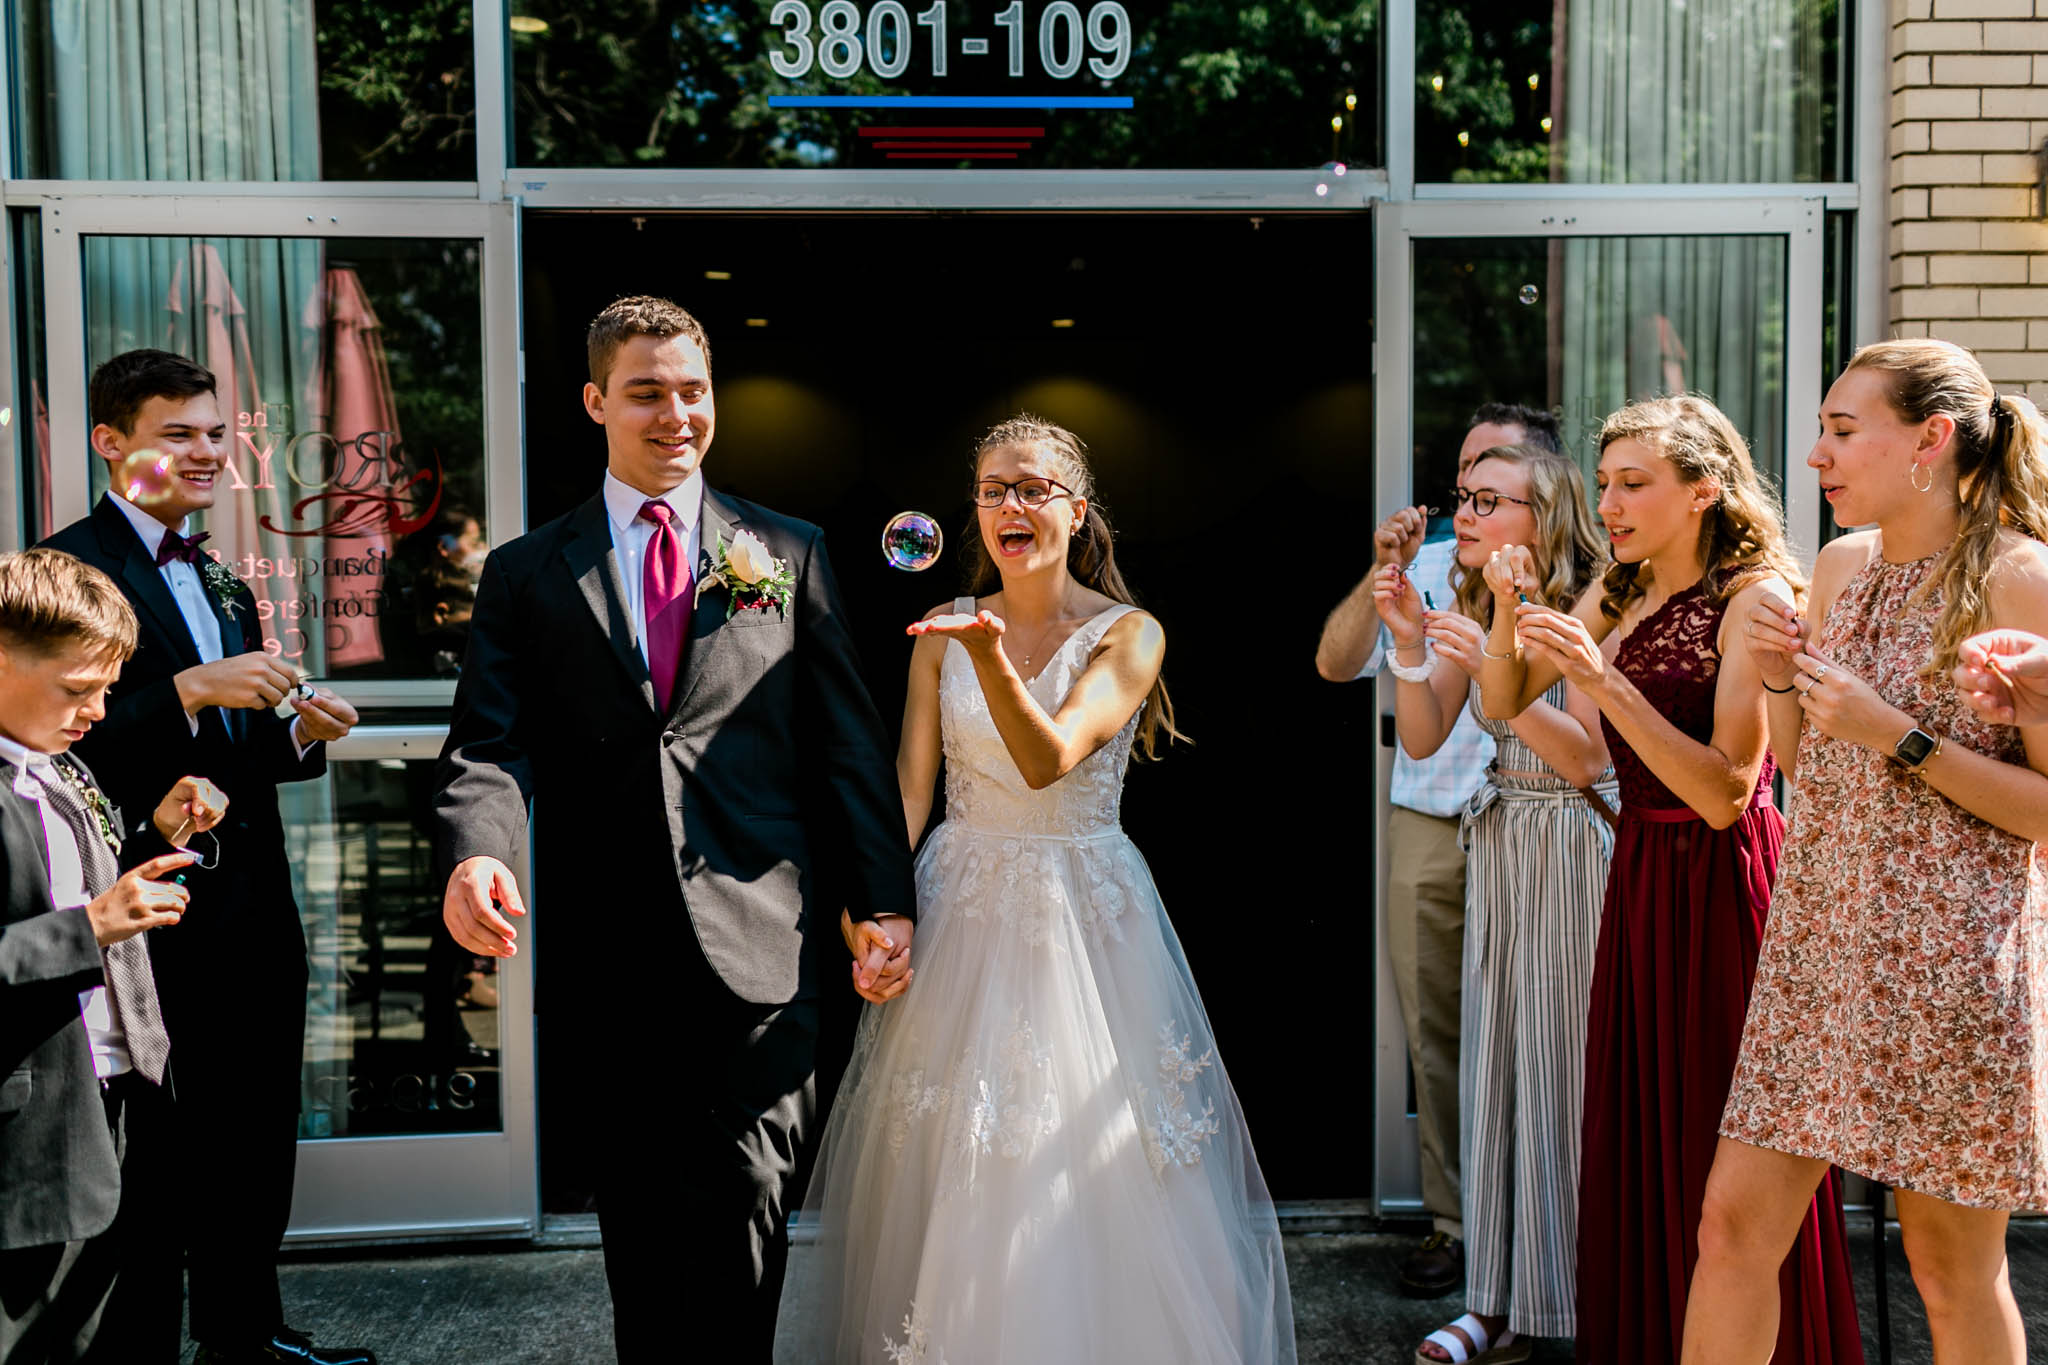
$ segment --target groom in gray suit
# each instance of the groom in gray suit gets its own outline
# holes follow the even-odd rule
[[[705,487],[700,467],[716,423],[707,340],[697,320],[666,299],[623,298],[591,325],[586,410],[605,430],[609,466],[600,493],[569,514],[493,551],[483,569],[435,801],[449,877],[443,919],[472,953],[514,954],[525,909],[512,874],[534,802],[534,883],[548,945],[535,977],[540,1027],[570,1034],[584,1069],[571,1081],[549,1076],[616,1150],[598,1174],[600,1212],[620,1360],[769,1361],[786,1256],[790,1182],[815,1133],[815,1048],[830,945],[846,906],[855,989],[882,1000],[904,985],[914,915],[908,838],[885,732],[862,682],[819,529]]]

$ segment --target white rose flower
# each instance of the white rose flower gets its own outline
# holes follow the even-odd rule
[[[745,584],[754,585],[775,572],[775,561],[762,541],[748,531],[742,530],[737,532],[727,552],[727,563],[734,574]]]

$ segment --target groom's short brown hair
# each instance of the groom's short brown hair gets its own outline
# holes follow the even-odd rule
[[[644,335],[664,339],[680,335],[692,339],[703,351],[708,372],[710,362],[710,345],[702,325],[694,316],[668,299],[652,296],[630,296],[618,299],[603,309],[591,323],[586,339],[590,380],[603,393],[619,347],[631,336]]]

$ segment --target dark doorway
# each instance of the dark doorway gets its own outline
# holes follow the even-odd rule
[[[1365,216],[949,215],[860,217],[531,214],[524,225],[528,524],[556,517],[595,493],[605,460],[602,438],[581,410],[585,326],[602,305],[625,293],[666,293],[701,317],[711,337],[719,423],[705,472],[714,485],[824,526],[875,698],[893,729],[900,717],[910,621],[961,591],[958,536],[973,533],[966,495],[972,442],[999,419],[1026,408],[1072,428],[1089,442],[1126,577],[1168,632],[1166,675],[1192,745],[1131,772],[1124,822],[1152,866],[1201,988],[1273,1193],[1284,1200],[1369,1195],[1374,958],[1371,689],[1324,684],[1312,665],[1322,617],[1369,565],[1371,531],[1371,233]],[[887,567],[878,542],[886,520],[907,508],[939,516],[950,542],[937,568],[913,576]],[[575,1203],[575,1133],[543,1131],[543,1180],[550,1208]],[[540,1080],[544,1117],[552,1058],[543,1013]]]

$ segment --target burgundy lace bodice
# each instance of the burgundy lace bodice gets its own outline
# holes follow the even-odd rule
[[[1619,646],[1614,663],[1657,710],[1687,736],[1702,743],[1710,741],[1714,725],[1715,696],[1720,660],[1715,639],[1726,608],[1710,602],[1702,584],[1680,591],[1636,624]],[[1602,727],[1619,784],[1624,809],[1677,809],[1685,806],[1646,766],[1602,715]],[[1751,803],[1768,794],[1775,771],[1775,760],[1767,753]]]

